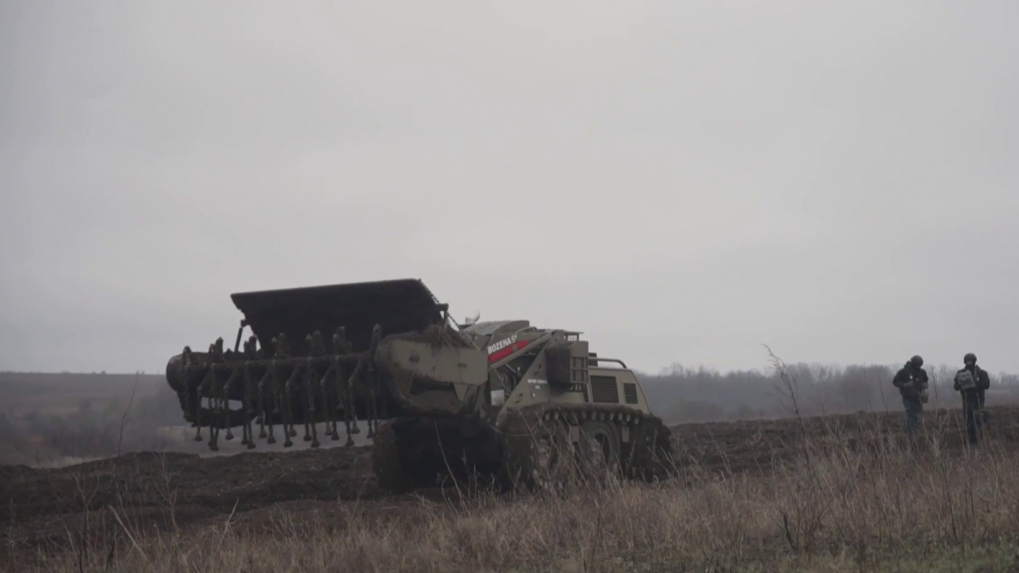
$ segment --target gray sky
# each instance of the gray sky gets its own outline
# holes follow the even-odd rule
[[[636,2],[341,2],[3,0],[0,11],[0,370],[156,371],[186,344],[204,349],[217,335],[231,340],[240,317],[228,295],[237,291],[407,277],[420,278],[462,318],[480,311],[483,319],[519,318],[585,332],[596,351],[653,372],[674,362],[727,369],[767,367],[764,343],[789,362],[900,363],[919,351],[929,362],[956,364],[971,350],[987,369],[1017,371],[1019,212],[1019,2]]]

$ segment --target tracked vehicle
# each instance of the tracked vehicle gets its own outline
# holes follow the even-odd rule
[[[234,305],[244,314],[232,349],[224,349],[222,337],[201,353],[187,347],[168,361],[166,378],[177,394],[184,418],[196,431],[195,440],[203,441],[206,430],[210,449],[218,450],[221,430],[230,441],[239,428],[244,446],[256,448],[255,435],[271,444],[282,438],[285,447],[292,447],[300,426],[311,448],[321,447],[321,439],[340,440],[342,422],[348,448],[365,420],[367,436],[373,440],[373,469],[381,486],[395,492],[433,485],[436,479],[487,476],[506,486],[550,486],[577,477],[613,474],[626,478],[664,478],[672,461],[672,434],[651,411],[636,376],[621,360],[598,357],[576,331],[538,328],[523,320],[457,324],[421,281],[407,279],[232,294]],[[242,344],[246,327],[252,332]]]

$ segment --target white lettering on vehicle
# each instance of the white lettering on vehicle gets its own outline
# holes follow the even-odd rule
[[[517,340],[517,335],[513,335],[487,347],[488,354],[492,354],[509,346],[513,344]]]
[[[543,379],[528,379],[528,383],[538,385],[547,384],[547,381]]]

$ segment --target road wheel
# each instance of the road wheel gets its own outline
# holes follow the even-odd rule
[[[599,479],[606,476],[618,476],[620,468],[621,452],[621,438],[619,430],[616,425],[611,422],[602,420],[588,420],[581,423],[580,428],[580,454],[584,469],[585,476],[590,478]]]

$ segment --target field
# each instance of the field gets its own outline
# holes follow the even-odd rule
[[[82,571],[328,571],[653,571],[758,570],[1019,571],[1019,408],[990,408],[985,442],[975,451],[967,447],[958,409],[926,412],[922,438],[911,442],[901,433],[901,414],[875,413],[763,421],[675,425],[678,453],[675,477],[659,484],[604,483],[579,485],[560,493],[500,493],[477,486],[451,484],[397,497],[380,490],[371,474],[367,447],[246,453],[213,457],[176,453],[137,453],[60,468],[0,467],[3,544],[0,562],[7,570]]]

